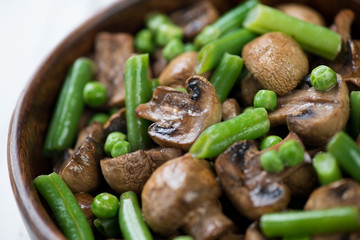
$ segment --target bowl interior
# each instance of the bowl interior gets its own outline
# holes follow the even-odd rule
[[[50,172],[50,159],[45,158],[42,154],[42,145],[55,102],[67,70],[76,58],[89,55],[93,51],[94,38],[97,33],[102,31],[117,32],[128,32],[133,33],[140,29],[143,23],[143,18],[147,12],[155,10],[163,12],[168,12],[192,2],[191,0],[175,1],[151,0],[125,0],[116,3],[103,10],[80,26],[59,44],[39,68],[35,75],[31,78],[16,107],[9,130],[8,141],[8,163],[11,182],[17,203],[30,236],[35,239],[66,239],[51,219],[47,211],[42,204],[32,183],[33,178],[41,174],[46,174]],[[331,1],[325,0],[305,0],[299,1],[263,0],[265,4],[274,5],[284,2],[299,2],[307,4],[319,11],[326,19],[328,24],[332,23],[333,16],[342,8],[349,8],[356,12],[356,17],[353,27],[353,38],[359,38],[360,31],[354,29],[360,29],[360,0],[351,0]],[[211,0],[222,13],[239,2],[232,0]]]

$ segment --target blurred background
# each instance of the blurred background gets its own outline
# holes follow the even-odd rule
[[[27,83],[38,67],[45,59],[55,46],[73,30],[91,16],[117,0],[30,0],[0,0],[0,81],[1,85],[0,104],[0,124],[1,128],[0,143],[0,226],[0,239],[16,239],[23,240],[29,238],[22,220],[13,195],[8,174],[7,161],[7,138],[9,123],[18,98],[24,89]]]

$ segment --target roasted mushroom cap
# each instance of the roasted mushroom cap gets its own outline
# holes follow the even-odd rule
[[[279,95],[284,95],[294,89],[308,72],[309,66],[307,58],[304,52],[298,43],[288,35],[280,32],[269,32],[253,40],[245,46],[242,51],[242,55],[247,68],[264,88],[272,90]]]
[[[126,122],[126,109],[124,108],[120,108],[116,113],[112,114],[108,120],[106,122],[103,127],[104,129],[104,135],[106,136],[110,133],[116,131],[126,133],[127,129]]]
[[[110,158],[101,160],[101,170],[106,181],[112,189],[119,193],[127,191],[133,191],[138,194],[140,194],[144,185],[155,169],[168,160],[181,156],[183,153],[181,150],[172,148],[165,148],[161,149],[155,149],[144,151],[145,150],[140,150],[133,152],[114,158]]]
[[[161,86],[156,89],[150,102],[139,105],[136,109],[136,116],[144,118],[154,122],[149,128],[148,133],[153,140],[161,146],[166,147],[176,147],[188,151],[190,147],[204,129],[211,125],[220,121],[222,112],[221,103],[215,90],[212,84],[204,78],[200,76],[195,75],[186,80],[187,93],[170,88]]]
[[[93,201],[93,196],[88,193],[82,192],[80,193],[78,193],[74,194],[78,202],[80,207],[84,214],[90,226],[93,228],[93,222],[96,218],[91,209],[91,205]]]
[[[221,193],[220,188],[214,174],[211,170],[210,164],[205,160],[194,159],[189,153],[181,157],[168,161],[157,169],[146,183],[142,193],[142,208],[145,220],[152,230],[160,235],[169,236],[179,228],[183,229],[186,233],[195,237],[195,239],[216,239],[228,232],[233,226],[232,222],[222,213],[218,204],[217,200]]]
[[[290,133],[288,137],[276,145],[272,147],[259,152],[253,141],[241,141],[237,142],[230,147],[216,159],[215,164],[216,171],[226,194],[238,211],[248,218],[254,220],[258,219],[262,214],[284,210],[290,200],[290,195],[305,195],[309,193],[317,183],[317,179],[311,164],[311,159],[306,153],[303,162],[294,167],[287,167],[282,171],[278,173],[270,173],[262,169],[259,158],[263,152],[272,149],[278,149],[286,140],[293,139],[300,141],[294,133]]]
[[[240,114],[241,110],[239,105],[236,99],[232,98],[230,98],[226,100],[222,103],[222,118],[223,120],[227,120],[235,117]]]
[[[302,4],[296,3],[285,3],[277,6],[277,9],[289,15],[299,19],[305,21],[315,24],[325,26],[325,21],[321,15],[316,11],[308,6]]]
[[[304,88],[299,90],[295,90],[290,94],[278,98],[278,107],[273,111],[269,113],[269,119],[272,127],[286,123],[289,129],[298,135],[306,145],[317,146],[322,146],[328,142],[335,133],[343,129],[347,122],[349,115],[349,95],[347,86],[339,75],[337,75],[338,79],[337,85],[325,92],[318,91],[313,88]]]
[[[74,149],[78,149],[87,137],[90,137],[95,141],[99,143],[102,143],[104,136],[104,132],[102,124],[98,122],[93,122],[93,123],[81,130],[79,134],[78,135],[76,143]]]

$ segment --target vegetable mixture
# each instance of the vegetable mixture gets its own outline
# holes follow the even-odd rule
[[[222,14],[208,1],[198,1],[168,14],[153,11],[144,17],[144,25],[136,34],[101,32],[95,37],[93,57],[84,56],[76,60],[68,72],[56,104],[43,147],[43,153],[53,161],[52,173],[35,177],[34,184],[45,204],[49,206],[58,225],[68,239],[124,239],[128,240],[171,239],[181,240],[250,239],[360,239],[360,40],[352,40],[350,31],[354,13],[348,9],[339,10],[332,25],[326,26],[323,17],[313,9],[300,4],[287,4],[271,7],[254,0],[248,0]]]

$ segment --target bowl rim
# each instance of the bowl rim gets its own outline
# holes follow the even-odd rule
[[[41,203],[35,188],[32,183],[33,179],[29,168],[24,163],[20,153],[21,145],[18,138],[23,130],[25,116],[30,113],[26,109],[30,104],[38,85],[42,82],[40,77],[48,70],[51,63],[57,61],[57,57],[61,52],[65,51],[69,42],[73,42],[100,26],[105,20],[144,0],[118,0],[99,10],[72,31],[57,44],[35,71],[27,82],[18,99],[9,124],[7,143],[7,162],[10,181],[11,186],[19,211],[28,233],[31,239],[67,239],[53,221]]]

